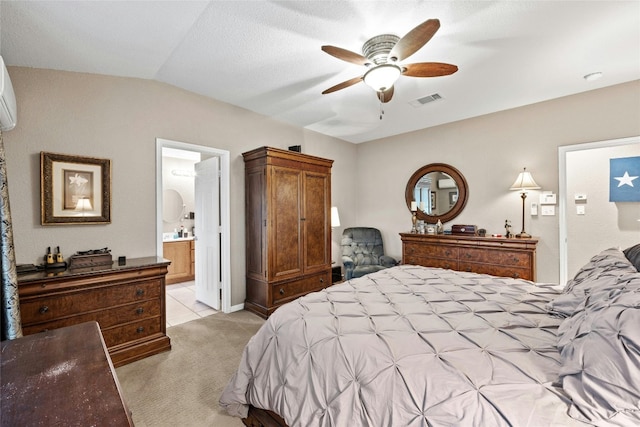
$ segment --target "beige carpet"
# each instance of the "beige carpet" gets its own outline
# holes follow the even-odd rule
[[[136,427],[191,426],[239,427],[244,425],[240,419],[228,416],[219,408],[218,401],[223,389],[238,366],[243,348],[250,338],[265,321],[246,310],[229,314],[219,313],[204,318],[168,328],[166,333],[171,337],[172,350],[115,369],[126,401],[132,413]]]

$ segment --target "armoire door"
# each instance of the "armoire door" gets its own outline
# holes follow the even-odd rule
[[[268,231],[269,251],[271,255],[269,259],[269,271],[268,275],[270,280],[299,276],[303,270],[302,254],[303,240],[301,222],[305,221],[302,217],[302,172],[297,169],[273,166],[271,170],[270,194],[268,220],[270,222]]]
[[[303,172],[304,186],[303,192],[304,206],[303,216],[305,220],[302,222],[303,230],[304,244],[303,265],[304,272],[308,273],[321,270],[326,270],[331,258],[330,247],[331,235],[329,215],[330,209],[330,184],[329,175],[325,173]]]

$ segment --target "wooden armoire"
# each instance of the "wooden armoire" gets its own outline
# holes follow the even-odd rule
[[[272,314],[279,306],[305,294],[325,288],[331,284],[331,229],[330,218],[331,196],[331,169],[333,161],[296,152],[268,147],[262,147],[242,154],[245,162],[246,226],[246,293],[245,308],[265,318]]]

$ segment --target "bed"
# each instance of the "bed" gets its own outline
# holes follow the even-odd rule
[[[614,247],[597,254],[561,289],[549,284],[434,268],[402,265],[354,279],[305,296],[279,308],[247,344],[238,369],[221,395],[220,404],[229,414],[243,418],[246,425],[331,426],[531,426],[640,425],[640,245],[623,251]]]

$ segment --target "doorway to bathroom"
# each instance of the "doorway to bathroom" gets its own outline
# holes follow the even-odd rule
[[[230,295],[229,184],[229,151],[175,141],[156,138],[156,194],[157,254],[162,257],[166,247],[192,246],[194,257],[193,276],[189,277],[189,261],[179,261],[186,257],[177,258],[174,270],[185,271],[185,281],[170,288],[184,288],[177,292],[188,298],[190,290],[196,300],[191,309],[197,314],[204,315],[217,311],[230,312]],[[173,281],[179,281],[179,274],[172,274]]]

